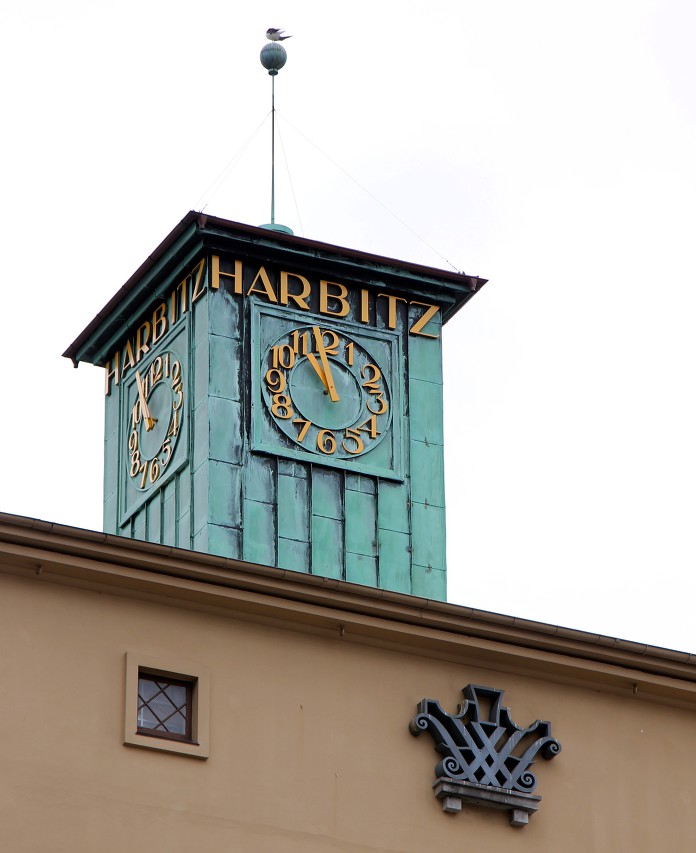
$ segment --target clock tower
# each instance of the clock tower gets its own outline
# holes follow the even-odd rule
[[[368,254],[191,212],[184,218],[64,354],[76,363],[87,361],[105,368],[106,431],[105,438],[104,523],[106,532],[255,563],[439,599],[446,595],[441,344],[441,328],[486,280]]]

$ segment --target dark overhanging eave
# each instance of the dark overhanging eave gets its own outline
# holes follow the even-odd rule
[[[122,309],[140,282],[178,246],[182,252],[198,233],[206,245],[219,241],[223,244],[232,240],[263,248],[272,252],[294,251],[305,256],[312,255],[319,260],[358,270],[368,267],[386,274],[390,272],[405,273],[416,280],[455,286],[460,293],[443,312],[443,321],[447,321],[486,283],[486,279],[365,252],[279,232],[271,232],[265,229],[193,211],[189,211],[156,248],[65,351],[62,356],[70,359],[76,367],[80,361],[87,360],[103,349],[105,340],[112,336],[109,332],[125,321],[126,317]],[[100,329],[104,333],[96,340]]]
[[[192,211],[184,217],[119,289],[114,295],[63,353],[64,357],[71,359],[75,367],[85,358],[84,347],[98,329],[102,327],[107,320],[120,316],[119,308],[124,301],[142,278],[167,252],[178,241],[190,230],[192,236],[197,228],[193,224],[198,214]]]

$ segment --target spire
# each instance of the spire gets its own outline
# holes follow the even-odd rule
[[[284,35],[283,29],[269,28],[265,34],[269,42],[262,49],[260,53],[260,60],[263,67],[267,69],[272,81],[271,137],[271,223],[264,224],[259,227],[284,233],[293,234],[292,230],[288,227],[275,222],[275,125],[276,121],[275,112],[275,78],[280,70],[285,64],[287,60],[287,52],[280,42],[292,36]]]

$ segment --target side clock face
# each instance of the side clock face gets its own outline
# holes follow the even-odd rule
[[[136,371],[128,414],[127,435],[127,449],[124,462],[130,482],[138,491],[143,492],[155,486],[165,473],[172,457],[182,428],[182,421],[185,412],[182,367],[179,357],[171,351],[165,351],[152,360],[144,371]]]
[[[262,397],[271,417],[279,429],[303,450],[327,457],[346,460],[367,454],[380,443],[388,432],[392,418],[392,399],[387,377],[375,358],[359,343],[344,332],[328,328],[308,325],[294,328],[275,341],[262,356],[261,377]]]

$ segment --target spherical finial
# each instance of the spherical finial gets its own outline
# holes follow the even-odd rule
[[[278,71],[284,66],[287,60],[287,53],[284,47],[276,41],[271,41],[263,47],[260,53],[260,59],[261,63],[268,71],[269,75],[273,76],[277,75]]]

